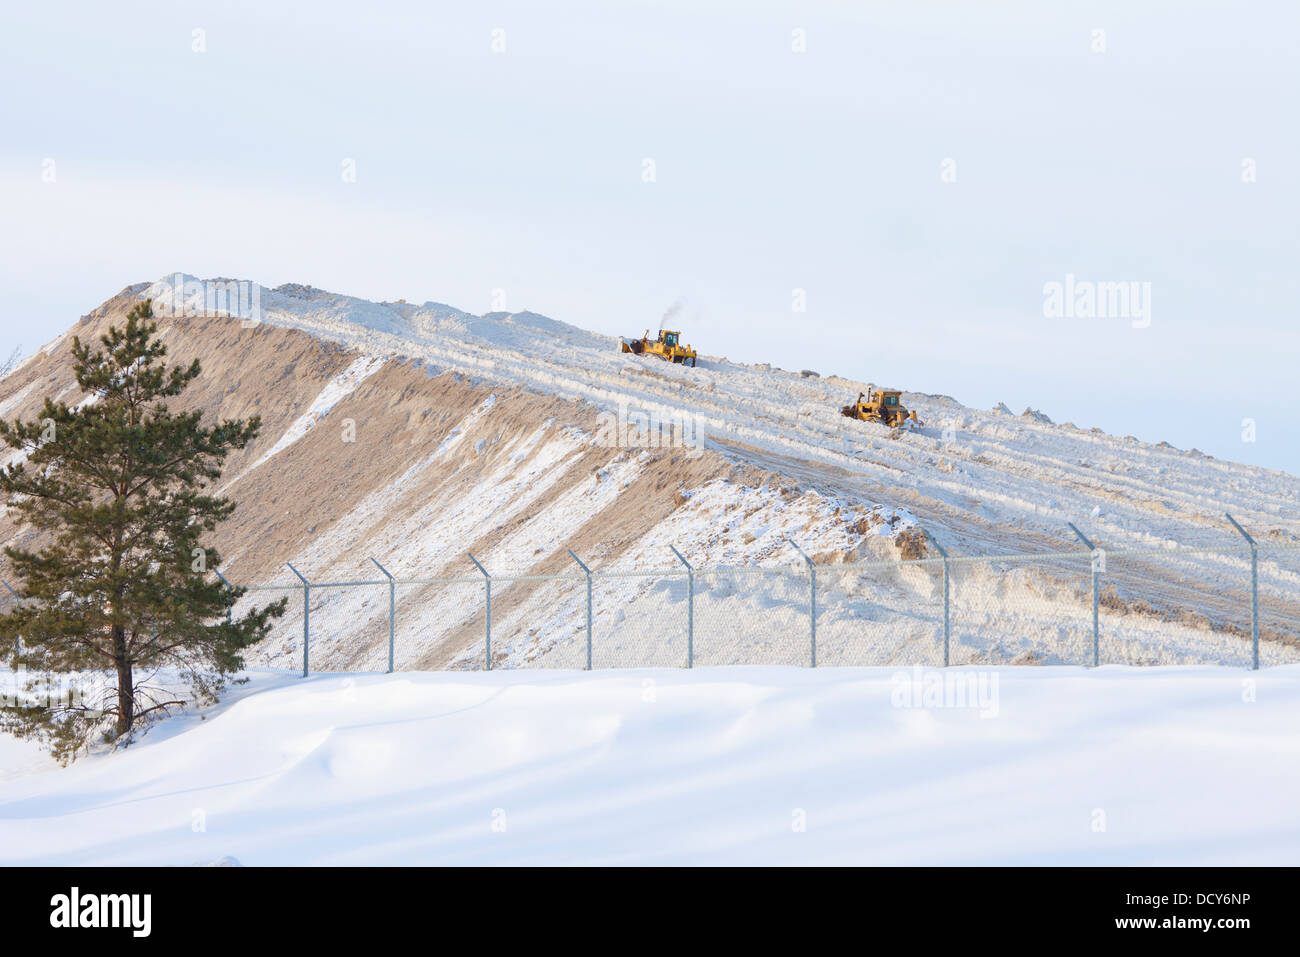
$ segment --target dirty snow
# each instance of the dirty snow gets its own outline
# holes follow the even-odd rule
[[[1072,662],[1090,655],[1086,556],[1065,523],[1074,522],[1111,554],[1144,549],[1146,556],[1122,558],[1108,583],[1126,583],[1127,591],[1101,608],[1103,648],[1112,660],[1136,663],[1206,661],[1242,664],[1249,557],[1223,514],[1229,511],[1270,547],[1300,544],[1300,478],[1059,422],[1035,407],[1018,416],[1002,403],[989,412],[966,408],[945,395],[903,394],[924,425],[898,432],[841,417],[837,409],[872,384],[727,361],[697,333],[690,336],[704,350],[697,369],[621,354],[617,340],[529,313],[474,316],[440,303],[374,303],[295,284],[261,291],[262,319],[377,355],[404,355],[422,361],[430,374],[451,370],[502,387],[519,386],[588,403],[610,414],[629,409],[692,417],[708,448],[776,473],[802,491],[794,504],[776,500],[776,493],[724,482],[703,490],[626,552],[620,565],[652,569],[674,566],[666,547],[673,543],[704,565],[800,563],[787,540],[836,561],[894,557],[846,535],[844,507],[866,504],[876,515],[868,540],[924,525],[956,556],[1078,551],[1076,557],[1039,570],[1019,565],[963,566],[953,579],[955,660]],[[827,576],[824,626],[831,660],[934,661],[938,579],[933,568]],[[530,637],[500,645],[507,662],[530,663],[559,656],[555,664],[568,664],[582,615],[576,585],[564,583],[501,613],[499,623]],[[703,601],[714,600],[727,638],[714,645],[717,663],[752,660],[751,619],[775,629],[799,627],[797,586],[777,588],[773,597],[722,579],[702,582]],[[679,642],[656,647],[644,621],[680,591],[672,581],[630,578],[593,598],[607,625],[628,638],[613,660],[629,663],[682,658]],[[1300,563],[1295,552],[1273,551],[1260,560],[1261,601],[1282,631],[1295,631],[1300,607]],[[569,518],[553,509],[518,547],[501,550],[501,559],[522,560],[540,529],[573,526],[595,504],[579,493]],[[454,550],[407,533],[393,543],[392,559],[415,547],[416,567]],[[483,522],[498,498],[480,492],[438,506]],[[1264,661],[1294,661],[1298,650],[1265,644]],[[450,620],[464,622],[471,593],[461,593]],[[472,448],[490,455],[489,438],[475,434]],[[794,659],[794,649],[769,650],[774,660]],[[1208,628],[1206,622],[1230,622],[1236,633]],[[642,317],[627,318],[630,333],[645,327]],[[407,645],[424,648],[427,637],[411,635]],[[1171,551],[1196,545],[1219,552]],[[498,575],[525,570],[498,566]],[[423,617],[431,628],[445,619]],[[890,375],[885,355],[879,375]]]
[[[230,485],[304,437],[344,398],[353,392],[358,386],[382,367],[384,361],[383,357],[363,356],[354,361],[349,367],[332,379],[316,398],[307,411],[286,429],[274,446],[261,456],[239,476],[226,486]]]
[[[904,402],[925,421],[921,429],[892,436],[885,428],[840,417],[838,408],[868,384],[826,375],[815,379],[765,364],[750,366],[715,357],[718,347],[693,334],[705,353],[696,369],[620,354],[617,340],[529,313],[474,316],[438,303],[374,303],[303,286],[285,286],[260,290],[263,321],[297,328],[373,355],[398,354],[423,360],[430,372],[457,371],[488,382],[528,387],[616,412],[620,403],[639,409],[660,408],[694,416],[710,445],[799,481],[814,479],[889,505],[905,505],[967,553],[1003,549],[1026,551],[1025,543],[1067,545],[1071,540],[1065,521],[1083,522],[1093,538],[1108,547],[1233,542],[1222,513],[1227,510],[1260,532],[1277,527],[1293,538],[1300,534],[1300,479],[1283,473],[1220,461],[1200,454],[1054,423],[1038,409],[1019,417],[1003,407],[991,412],[970,409],[945,396],[904,393]],[[644,327],[643,317],[627,317],[631,332]],[[887,358],[882,358],[881,377],[889,377]]]
[[[686,573],[668,547],[677,546],[699,568],[764,565],[789,572],[770,581],[733,574],[702,574],[697,581],[698,660],[712,664],[807,660],[808,575],[790,540],[828,567],[819,577],[818,622],[823,663],[934,662],[941,654],[942,579],[937,565],[897,569],[870,563],[898,556],[892,541],[923,525],[958,559],[974,554],[1072,553],[1038,567],[1016,561],[954,566],[951,584],[953,661],[1076,663],[1090,658],[1089,557],[1065,526],[1071,520],[1114,557],[1103,583],[1124,588],[1100,607],[1103,660],[1131,663],[1246,662],[1250,556],[1222,513],[1231,511],[1264,543],[1259,570],[1264,629],[1300,633],[1300,553],[1278,548],[1299,542],[1300,478],[1053,422],[1043,411],[969,410],[948,397],[904,393],[925,424],[915,431],[895,432],[839,416],[837,409],[868,385],[831,376],[806,377],[765,364],[747,366],[705,354],[695,369],[620,354],[615,340],[530,313],[474,316],[442,304],[373,303],[299,285],[260,290],[263,319],[355,348],[361,356],[324,389],[257,464],[297,444],[389,356],[412,356],[431,374],[458,371],[496,390],[522,386],[615,413],[653,410],[694,418],[709,450],[773,472],[789,485],[755,488],[725,478],[684,490],[677,510],[644,528],[607,571],[647,573],[599,581],[594,591],[597,666],[685,662]],[[500,665],[576,666],[585,645],[585,583],[564,554],[566,537],[594,516],[618,516],[621,491],[643,468],[637,453],[615,449],[591,476],[572,472],[594,438],[550,421],[504,436],[494,394],[449,429],[432,455],[423,450],[394,482],[373,491],[285,560],[328,579],[376,578],[370,554],[401,578],[465,575],[470,584],[400,591],[397,660],[409,666],[454,634],[463,667],[482,661],[469,626],[482,614],[482,586],[465,553],[466,543],[496,528],[506,532],[479,557],[503,580],[559,555],[570,577],[547,585],[501,582],[492,616]],[[386,662],[386,588],[313,592],[313,661],[318,668],[380,667]],[[291,668],[300,657],[301,603],[295,602],[259,653],[264,663]],[[431,467],[440,470],[436,493],[414,502],[403,495]],[[1263,663],[1295,661],[1300,648],[1265,640]],[[454,478],[467,459],[474,462],[473,482]],[[1215,552],[1172,551],[1174,545],[1203,545]]]

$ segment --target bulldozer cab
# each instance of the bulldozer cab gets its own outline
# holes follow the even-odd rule
[[[901,402],[901,390],[878,390],[872,389],[869,394],[860,392],[857,402],[842,408],[841,413],[848,417],[870,422],[880,422],[892,428],[901,426],[907,419],[920,424],[915,414],[904,408]]]
[[[649,340],[649,329],[640,339],[628,341],[623,339],[620,346],[621,351],[639,356],[645,355],[654,356],[674,363],[695,366],[697,357],[695,350],[680,343],[680,332],[660,329],[656,339]]]

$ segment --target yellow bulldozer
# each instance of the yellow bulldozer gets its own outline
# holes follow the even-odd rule
[[[892,428],[901,427],[909,421],[919,425],[921,424],[914,411],[909,412],[901,403],[901,390],[871,390],[870,395],[860,392],[856,403],[840,408],[842,415],[863,421],[878,422]]]
[[[621,352],[637,355],[654,355],[676,364],[685,364],[696,367],[697,352],[689,346],[680,344],[680,332],[674,331],[660,330],[658,338],[651,340],[648,328],[641,339],[625,340],[621,341]]]

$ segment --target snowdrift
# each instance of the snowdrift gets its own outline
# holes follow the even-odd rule
[[[328,676],[301,680],[263,674],[217,710],[168,719],[127,750],[53,771],[5,740],[0,783],[0,864],[671,864],[949,864],[1296,865],[1300,857],[1294,810],[1300,787],[1300,669],[1291,666],[1249,677],[1219,669],[805,669],[783,668]]]

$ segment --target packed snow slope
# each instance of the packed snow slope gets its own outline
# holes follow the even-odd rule
[[[823,564],[933,555],[914,528],[921,521],[954,556],[1074,550],[1079,559],[1053,566],[972,566],[953,577],[954,662],[1083,661],[1089,620],[1087,559],[1065,524],[1072,520],[1106,549],[1229,546],[1235,553],[1113,563],[1102,612],[1105,660],[1139,663],[1245,662],[1250,558],[1222,515],[1230,511],[1266,545],[1296,544],[1300,478],[1050,422],[1045,415],[969,410],[948,397],[904,393],[925,425],[897,433],[837,414],[869,384],[727,361],[698,331],[686,330],[702,356],[696,369],[620,353],[617,340],[530,313],[474,315],[438,303],[370,302],[299,285],[258,289],[258,319],[205,315],[204,294],[177,298],[175,277],[129,287],[83,318],[71,333],[91,340],[143,298],[152,298],[172,360],[200,359],[205,372],[181,401],[222,418],[262,416],[262,436],[228,461],[221,488],[239,507],[216,536],[227,578],[287,589],[251,594],[247,602],[290,596],[289,610],[256,660],[290,668],[301,663],[301,610],[289,561],[317,583],[379,579],[372,556],[399,578],[424,581],[399,587],[398,667],[475,667],[483,658],[482,584],[445,585],[432,579],[476,574],[469,551],[499,578],[492,607],[495,662],[581,667],[585,593],[580,583],[503,578],[576,572],[569,549],[598,569],[666,570],[682,580],[627,579],[596,591],[597,666],[685,664],[686,593],[674,545],[697,567],[764,564],[803,569],[789,538]],[[937,571],[916,568],[822,576],[819,626],[826,664],[934,662],[939,642]],[[806,662],[806,589],[701,577],[696,594],[697,664]],[[315,668],[359,670],[386,664],[388,592],[382,587],[312,590],[312,661]],[[1278,553],[1260,561],[1266,665],[1296,660],[1300,646],[1300,553]],[[84,400],[71,376],[70,333],[48,345],[0,382],[0,417],[36,416],[45,395],[71,403]],[[625,423],[654,414],[698,440],[686,447],[640,442]],[[7,518],[0,521],[0,543],[29,541]],[[629,335],[655,323],[633,317]]]
[[[65,770],[31,765],[0,778],[0,865],[186,865],[236,861],[245,865],[387,865],[404,864],[1281,865],[1300,865],[1295,809],[1300,798],[1300,669],[1289,666],[1251,677],[1217,668],[1135,670],[1109,666],[1097,670],[1017,668],[925,670],[745,668],[600,672],[525,672],[333,676],[298,679],[263,675],[218,709],[170,718],[125,752],[85,758]]]

